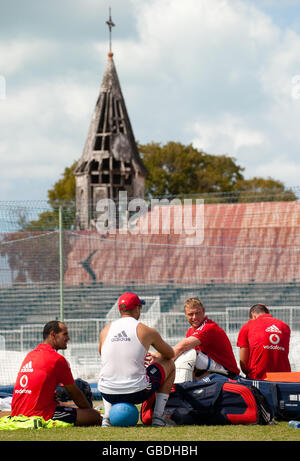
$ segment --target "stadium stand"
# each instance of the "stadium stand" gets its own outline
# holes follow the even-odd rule
[[[160,296],[161,312],[182,312],[185,299],[191,296],[197,296],[201,298],[208,311],[222,310],[228,307],[249,307],[256,302],[263,302],[273,306],[294,306],[300,304],[300,283],[292,282],[287,284],[267,283],[222,283],[192,284],[188,286],[184,286],[170,282],[166,284],[152,284],[148,286],[136,284],[118,285],[108,285],[104,287],[96,283],[64,288],[64,299],[65,319],[74,319],[103,318],[123,291],[136,291],[141,296]],[[42,323],[59,316],[59,283],[46,285],[38,284],[25,285],[20,283],[8,288],[0,289],[0,314],[1,330],[15,328],[25,324]]]

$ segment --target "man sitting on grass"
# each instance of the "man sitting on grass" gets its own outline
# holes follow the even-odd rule
[[[47,420],[57,420],[80,426],[101,425],[102,419],[99,412],[91,407],[82,391],[78,387],[75,382],[67,360],[56,351],[66,349],[69,338],[67,327],[64,323],[57,321],[50,321],[45,326],[43,332],[44,342],[40,344],[25,357],[18,373],[13,393],[11,412],[11,417],[21,415],[29,417],[35,416],[39,416]],[[55,395],[56,388],[59,384],[63,384],[69,395],[77,407],[58,405]]]

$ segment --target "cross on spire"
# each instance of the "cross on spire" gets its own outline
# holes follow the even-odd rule
[[[111,37],[112,27],[116,26],[115,25],[112,21],[111,14],[111,8],[109,8],[109,20],[105,22],[107,23],[106,24],[108,25],[109,29],[109,52],[111,53],[112,49],[111,51]]]

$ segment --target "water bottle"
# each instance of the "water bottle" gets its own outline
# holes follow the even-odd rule
[[[297,429],[299,428],[300,430],[300,421],[296,421],[292,420],[288,422],[289,427],[291,427]]]

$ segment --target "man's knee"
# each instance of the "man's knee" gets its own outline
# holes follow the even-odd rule
[[[164,369],[166,376],[167,377],[173,373],[175,373],[175,364],[173,360],[172,359],[168,360],[166,359],[160,362],[160,364]]]

